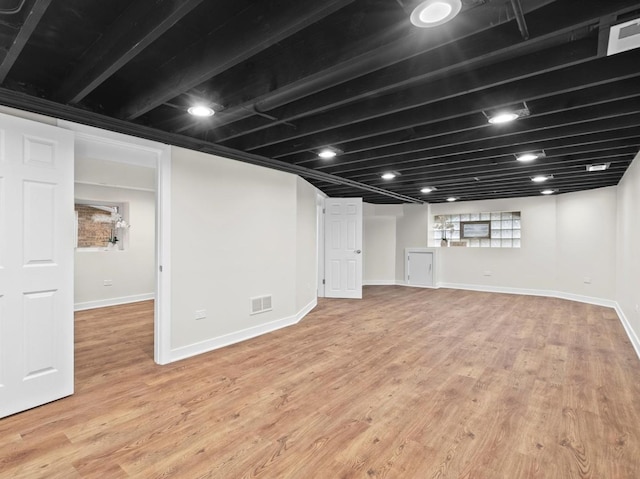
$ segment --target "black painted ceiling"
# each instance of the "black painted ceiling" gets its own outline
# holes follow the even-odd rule
[[[452,22],[433,29],[418,29],[409,23],[408,0],[13,0],[0,0],[0,103],[24,109],[297,173],[331,196],[360,196],[371,203],[440,202],[450,196],[471,200],[538,195],[542,188],[529,179],[536,174],[554,175],[544,186],[565,193],[617,184],[640,147],[640,49],[606,56],[610,26],[640,17],[640,2],[623,0],[463,0],[463,10]],[[484,111],[518,105],[531,114],[507,125],[488,125]],[[198,120],[186,112],[195,101],[215,105],[216,115]],[[514,153],[543,149],[547,157],[528,164],[516,162]],[[342,152],[332,160],[319,160],[316,152],[328,145]],[[612,163],[606,172],[586,172],[586,164]],[[389,182],[380,178],[386,170],[401,174]],[[430,194],[419,193],[424,185],[438,188]]]

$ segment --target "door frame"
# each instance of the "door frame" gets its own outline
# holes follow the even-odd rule
[[[131,159],[118,159],[122,162],[155,167],[156,174],[155,211],[155,276],[156,280],[154,310],[154,361],[158,364],[168,364],[171,360],[171,319],[170,236],[171,213],[170,209],[171,191],[171,149],[169,145],[58,119],[57,126],[75,132],[75,150],[80,145],[91,153],[91,157],[98,159],[108,159],[109,152],[115,150],[124,150],[131,154]]]

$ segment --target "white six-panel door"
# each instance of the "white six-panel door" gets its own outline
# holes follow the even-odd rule
[[[73,394],[73,248],[74,226],[73,187],[73,133],[51,126],[0,114],[0,418]]]
[[[362,198],[326,198],[325,206],[325,297],[362,299]]]

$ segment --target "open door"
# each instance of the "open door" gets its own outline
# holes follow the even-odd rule
[[[0,114],[0,418],[73,394],[73,365],[73,250],[74,228],[73,189],[73,133],[52,126]]]
[[[362,198],[326,198],[325,206],[325,297],[362,299]]]

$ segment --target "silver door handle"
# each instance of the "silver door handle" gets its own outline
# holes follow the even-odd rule
[[[361,250],[355,250],[356,255],[357,254],[361,254]]]

